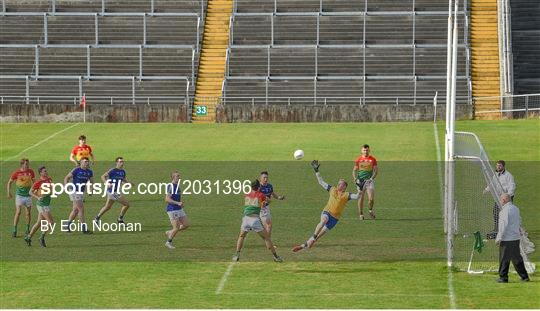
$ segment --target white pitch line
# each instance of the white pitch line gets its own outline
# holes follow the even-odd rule
[[[437,123],[435,122],[433,123],[434,131],[435,141],[437,157],[437,171],[439,182],[440,188],[439,186],[440,191],[441,203],[443,199],[443,194],[442,190],[444,186],[442,177],[441,156],[441,150],[438,135],[438,130]],[[457,308],[456,304],[455,293],[453,285],[453,276],[452,271],[449,266],[448,271],[448,282],[447,280],[448,288],[448,294],[450,305],[450,309],[455,309]]]
[[[222,294],[221,293],[226,283],[228,278],[232,272],[234,266],[236,262],[231,262],[227,268],[227,269],[223,275],[215,292],[216,295]]]
[[[35,144],[23,150],[16,155],[13,156],[2,161],[2,162],[6,162],[12,159],[17,158],[23,154],[25,152],[38,146],[51,139],[57,135],[62,133],[80,124],[81,123],[77,123],[70,126],[59,131],[54,133],[46,138]]]
[[[457,308],[454,289],[453,284],[453,274],[451,269],[449,266],[448,271],[448,289],[449,295],[450,309],[457,309]]]
[[[409,294],[403,293],[317,293],[316,296],[345,296],[349,297],[362,296],[370,296],[393,297],[391,296],[400,297],[413,297],[411,296],[420,297],[446,297],[448,294],[421,294],[413,293]],[[305,294],[292,292],[288,293],[280,292],[261,292],[256,294],[259,296],[309,296],[312,294]],[[245,292],[227,292],[223,295],[245,295]]]

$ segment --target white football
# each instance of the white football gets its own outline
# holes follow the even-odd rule
[[[301,159],[304,157],[304,151],[302,150],[296,150],[293,155],[296,160],[300,160]]]

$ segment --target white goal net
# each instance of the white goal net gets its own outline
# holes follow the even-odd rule
[[[502,188],[489,161],[488,157],[477,136],[473,133],[461,132],[455,132],[454,139],[454,207],[447,220],[451,225],[453,236],[453,265],[459,269],[471,273],[479,273],[498,270],[498,247],[495,243],[497,228],[499,206],[498,199],[503,192]],[[527,238],[526,231],[522,230],[521,249],[528,272],[534,272],[534,264],[529,262],[527,255],[534,250],[534,245]]]

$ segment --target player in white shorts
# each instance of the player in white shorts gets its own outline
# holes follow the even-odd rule
[[[27,235],[30,230],[31,214],[32,200],[29,191],[33,184],[35,175],[33,170],[29,166],[29,160],[25,158],[20,160],[20,168],[13,172],[10,177],[7,184],[7,194],[9,199],[13,198],[11,191],[11,184],[15,183],[16,188],[15,199],[15,205],[16,209],[13,221],[13,226],[12,237],[17,237],[17,228],[21,212],[24,207],[27,223],[25,232]]]
[[[46,168],[43,166],[38,169],[40,177],[34,184],[30,192],[31,196],[37,199],[36,207],[38,211],[38,217],[36,222],[30,231],[25,237],[25,241],[29,247],[31,244],[31,239],[32,237],[42,225],[42,221],[46,221],[47,226],[47,230],[44,231],[43,230],[39,239],[41,247],[46,247],[45,239],[45,235],[50,229],[54,223],[50,208],[51,202],[51,194],[46,194],[42,193],[43,189],[43,185],[48,185],[51,189],[52,180],[49,176]]]
[[[181,200],[180,177],[180,173],[177,171],[173,171],[171,174],[172,181],[167,187],[167,192],[165,196],[165,202],[167,202],[166,210],[170,220],[172,226],[171,230],[166,231],[167,240],[165,246],[170,249],[174,249],[173,240],[177,233],[186,229],[190,226],[189,220],[184,210],[184,204]]]
[[[88,158],[84,157],[80,159],[79,166],[74,169],[64,177],[64,185],[70,185],[75,191],[69,195],[72,202],[72,210],[68,219],[67,229],[64,227],[64,231],[71,232],[70,225],[74,220],[78,216],[82,225],[84,235],[85,234],[92,234],[87,225],[85,220],[84,199],[84,194],[87,184],[89,187],[93,180],[93,172],[89,167],[90,163]]]
[[[107,190],[107,200],[105,204],[94,219],[95,222],[99,222],[101,218],[113,205],[116,202],[120,203],[122,206],[120,213],[117,219],[117,223],[124,223],[124,217],[126,213],[130,206],[129,202],[125,199],[120,190],[122,184],[129,184],[126,177],[126,173],[124,169],[124,159],[121,157],[117,157],[115,161],[115,168],[110,169],[101,176],[102,181],[108,184]]]
[[[261,208],[264,204],[266,200],[266,196],[259,191],[260,183],[258,179],[251,183],[251,192],[245,195],[244,213],[236,248],[236,253],[233,257],[233,261],[239,261],[240,257],[240,253],[243,247],[244,241],[249,231],[257,232],[265,242],[267,248],[272,252],[274,261],[281,262],[284,260],[276,253],[275,248],[269,235],[265,228],[264,228],[259,216],[260,214]]]
[[[272,185],[268,181],[268,172],[266,171],[261,172],[259,177],[260,185],[259,191],[263,193],[266,197],[266,201],[261,209],[260,216],[262,222],[270,237],[272,233],[272,217],[269,205],[272,198],[279,200],[284,200],[285,196],[275,193]]]
[[[363,210],[364,206],[364,200],[367,193],[370,218],[375,219],[374,204],[375,188],[374,183],[379,171],[376,158],[370,155],[370,145],[364,144],[361,151],[361,155],[356,158],[355,161],[352,173],[353,179],[357,187],[361,194],[361,197],[358,203],[358,216],[360,220],[364,220]]]

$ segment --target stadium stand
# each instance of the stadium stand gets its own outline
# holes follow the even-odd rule
[[[265,1],[255,0],[236,0],[234,8],[224,93],[226,103],[312,103],[328,102],[327,97],[334,97],[330,102],[343,104],[374,103],[431,103],[435,91],[445,97],[446,65],[447,1],[381,1],[293,0]],[[460,8],[459,26],[458,87],[458,104],[469,103],[470,93],[468,30],[468,8],[464,6]],[[239,98],[250,94],[245,89],[252,91],[255,99]]]
[[[2,86],[0,90],[5,102],[27,102],[36,100],[36,96],[64,96],[78,99],[85,93],[89,104],[110,103],[110,97],[117,97],[114,102],[149,102],[148,96],[171,98],[176,102],[183,102],[194,94],[193,82],[196,78],[200,45],[204,23],[206,1],[170,0],[106,0],[75,1],[61,0],[3,0],[0,18],[0,77]],[[20,98],[8,98],[4,96],[20,96]]]
[[[538,57],[540,54],[540,2],[533,0],[514,0],[510,2],[511,11],[512,42],[514,82],[514,94],[525,94],[540,93],[540,58]]]

